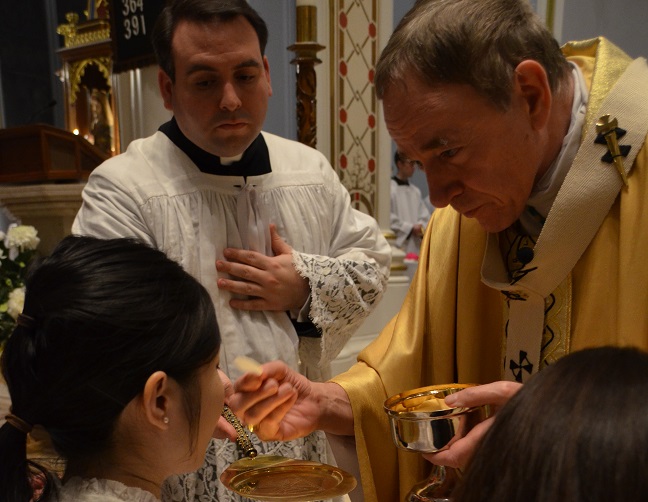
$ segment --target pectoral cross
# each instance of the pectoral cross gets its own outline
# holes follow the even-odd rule
[[[604,156],[602,160],[608,162],[613,162],[626,187],[628,186],[628,181],[623,162],[623,157],[626,156],[631,147],[627,146],[619,146],[618,138],[624,135],[626,132],[618,128],[618,122],[616,118],[610,120],[610,115],[608,114],[601,116],[596,125],[596,130],[598,136],[595,142],[603,144],[602,137],[607,145],[609,153]]]

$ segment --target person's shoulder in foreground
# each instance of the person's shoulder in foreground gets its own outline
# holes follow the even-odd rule
[[[648,467],[648,399],[648,353],[637,348],[607,346],[573,352],[534,376],[498,413],[493,426],[488,431],[469,465],[455,496],[456,502],[497,502],[501,501],[520,502],[570,501],[585,500],[593,502],[648,500],[648,478],[645,474]]]

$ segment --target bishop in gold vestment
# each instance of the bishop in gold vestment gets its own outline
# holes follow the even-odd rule
[[[482,266],[488,235],[474,219],[465,218],[449,206],[434,212],[423,242],[418,270],[400,312],[384,329],[378,339],[360,354],[358,363],[347,372],[333,379],[348,393],[353,410],[356,443],[365,500],[401,501],[414,483],[424,478],[431,466],[420,455],[397,450],[389,438],[389,425],[381,404],[387,397],[405,390],[434,384],[454,382],[485,383],[503,379],[502,355],[507,314],[507,296],[481,282]],[[567,287],[560,294],[560,312],[547,311],[545,323],[559,320],[552,329],[553,343],[562,347],[563,352],[607,344],[648,348],[648,151],[645,138],[632,167],[628,188],[622,188],[593,238],[569,274]],[[563,53],[579,67],[589,87],[589,99],[585,121],[587,127],[599,119],[599,107],[632,60],[606,39],[599,39],[564,45]]]
[[[265,363],[261,376],[238,380],[227,404],[265,438],[296,437],[318,428],[342,436],[355,436],[364,501],[399,501],[429,473],[430,465],[421,455],[397,449],[392,443],[383,401],[397,393],[433,384],[502,382],[453,396],[477,404],[502,404],[511,393],[511,381],[524,382],[569,352],[600,345],[632,345],[648,350],[648,231],[648,147],[648,65],[643,57],[633,60],[603,37],[560,47],[526,0],[429,0],[416,3],[392,34],[377,63],[374,82],[391,138],[403,155],[422,164],[435,210],[424,237],[418,269],[399,313],[359,356],[357,365],[329,382],[310,382],[278,362]],[[464,466],[483,427],[433,457],[434,462]]]

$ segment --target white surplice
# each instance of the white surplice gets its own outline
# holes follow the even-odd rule
[[[232,363],[235,356],[244,355],[263,362],[280,359],[314,379],[329,377],[329,364],[382,296],[388,277],[391,255],[390,249],[375,220],[351,207],[349,195],[325,157],[315,149],[266,133],[262,133],[268,148],[272,172],[256,176],[225,176],[204,173],[163,132],[132,142],[125,153],[107,161],[93,171],[83,192],[83,205],[74,223],[73,233],[108,238],[129,236],[138,238],[161,250],[179,263],[205,286],[214,301],[222,338],[221,367],[234,380],[240,373]],[[311,320],[322,334],[321,338],[298,337],[289,316],[284,312],[235,310],[229,306],[230,293],[218,290],[215,263],[226,247],[250,247],[251,240],[261,239],[269,223],[275,224],[280,235],[293,249],[293,263],[300,274],[309,280],[311,291],[309,302],[290,316],[300,321]],[[238,500],[216,481],[221,471],[239,456],[231,442],[215,440],[208,452],[208,461],[197,479],[183,481],[172,490],[174,500],[203,496],[223,500]],[[261,442],[253,434],[253,440],[260,452],[327,462],[326,443],[323,435],[316,433],[308,438],[283,443]]]

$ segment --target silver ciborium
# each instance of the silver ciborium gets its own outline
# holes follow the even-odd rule
[[[488,417],[488,407],[448,407],[444,401],[445,397],[474,384],[445,384],[409,390],[393,396],[385,401],[384,408],[389,417],[392,437],[397,447],[409,451],[421,453],[433,453],[443,449],[464,436],[478,423]],[[450,502],[452,492],[460,475],[460,470],[450,467],[433,465],[431,474],[427,479],[415,485],[406,497],[406,502]]]

